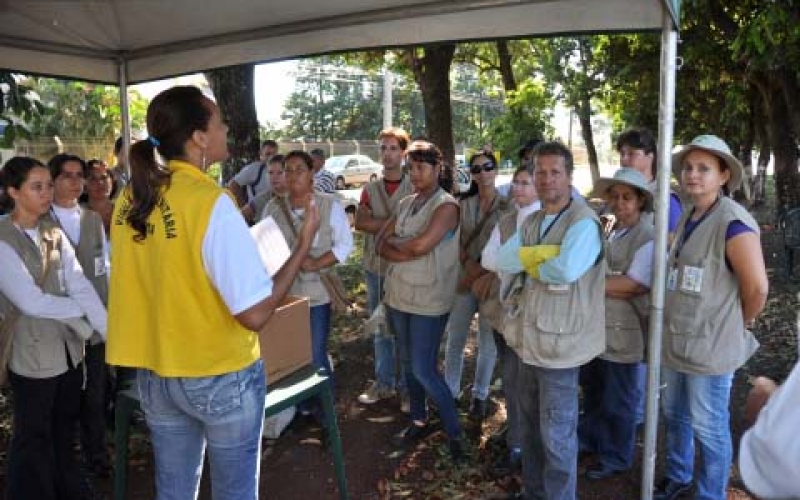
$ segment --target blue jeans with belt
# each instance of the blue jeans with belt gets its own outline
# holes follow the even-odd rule
[[[726,490],[733,456],[730,428],[729,404],[733,373],[717,375],[700,375],[683,373],[667,367],[662,367],[662,382],[664,386],[663,398],[666,438],[666,477],[680,483],[689,483],[693,476],[695,438],[700,447],[702,464],[696,476],[696,500],[723,500],[727,498]]]
[[[155,459],[157,500],[193,500],[197,497],[203,465],[204,449],[208,448],[211,476],[212,499],[217,500],[257,500],[262,427],[266,400],[266,382],[262,360],[257,361],[241,370],[216,376],[202,377],[162,377],[149,370],[139,370],[137,380],[141,403],[150,430]]]
[[[439,350],[448,315],[430,316],[410,313],[387,307],[388,322],[396,333],[402,361],[405,367],[406,380],[410,401],[410,417],[416,421],[427,421],[426,393],[438,407],[444,429],[450,440],[461,436],[461,429],[455,404],[449,389],[438,367]]]

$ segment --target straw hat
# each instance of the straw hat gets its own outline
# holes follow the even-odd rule
[[[649,212],[653,210],[653,195],[649,190],[645,177],[638,171],[632,168],[626,167],[622,167],[617,170],[612,178],[602,177],[595,183],[593,191],[593,196],[598,197],[604,197],[612,186],[618,184],[623,184],[631,187],[643,193],[645,197],[645,204],[643,210]]]
[[[672,170],[677,179],[681,179],[682,162],[687,153],[693,150],[702,150],[714,155],[721,159],[727,166],[730,173],[730,177],[726,185],[731,194],[741,186],[743,175],[743,167],[741,163],[731,152],[730,148],[723,140],[716,136],[712,135],[700,135],[695,138],[688,144],[672,155]]]

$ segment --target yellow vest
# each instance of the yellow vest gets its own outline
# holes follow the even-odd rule
[[[254,362],[260,355],[257,336],[239,324],[230,312],[205,271],[202,259],[202,244],[214,205],[225,192],[197,168],[185,162],[173,160],[167,165],[172,174],[170,186],[163,190],[161,200],[148,219],[148,236],[142,243],[133,242],[135,232],[124,220],[131,206],[130,189],[126,189],[115,205],[111,229],[113,240],[112,265],[113,272],[110,282],[108,316],[107,362],[114,365],[145,368],[167,377],[187,376],[191,377],[210,376],[236,371]]]

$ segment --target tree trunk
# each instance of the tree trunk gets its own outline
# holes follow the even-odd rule
[[[581,127],[581,135],[586,147],[590,170],[593,184],[595,184],[600,177],[599,165],[596,147],[594,142],[591,121],[591,105],[589,95],[584,95],[581,99],[576,111]]]
[[[771,149],[774,155],[776,202],[776,207],[778,211],[800,206],[800,175],[798,175],[798,153],[796,137],[791,128],[791,120],[779,79],[774,72],[761,72],[752,77],[762,96],[765,112],[767,116],[767,129]]]
[[[446,184],[452,186],[452,166],[454,162],[454,149],[449,71],[455,51],[455,44],[443,44],[431,46],[424,46],[418,49],[411,49],[410,53],[415,79],[419,87],[423,99],[425,120],[428,139],[440,148],[448,167],[443,170],[442,174]]]
[[[517,90],[517,85],[514,74],[512,64],[512,57],[506,40],[500,40],[496,42],[499,65],[503,86],[506,93],[512,92]]]
[[[223,118],[229,126],[228,136],[230,157],[222,167],[222,177],[225,182],[238,172],[243,166],[259,157],[260,142],[259,135],[259,125],[256,113],[254,91],[254,65],[248,64],[211,70],[205,73],[207,79],[215,96]]]

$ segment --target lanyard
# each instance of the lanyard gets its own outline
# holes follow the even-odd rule
[[[692,211],[684,224],[683,232],[676,248],[675,256],[676,260],[679,257],[683,247],[694,232],[700,225],[716,208],[720,202],[720,198],[717,198],[713,205],[695,222],[691,223],[691,217],[694,212],[694,207]],[[689,226],[690,222],[692,226]]]
[[[545,238],[550,231],[563,214],[570,208],[572,201],[571,197],[570,200],[566,206],[561,209],[553,220],[548,226],[543,233],[541,233],[536,242],[537,245],[541,243]]]

